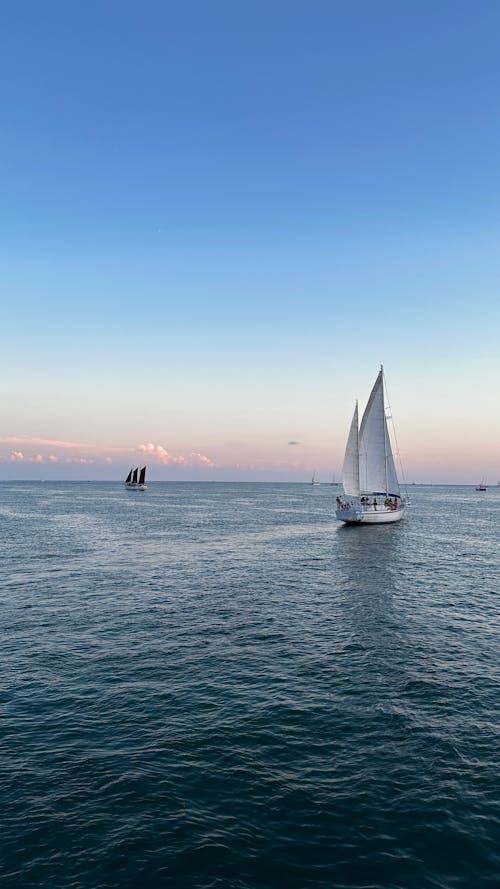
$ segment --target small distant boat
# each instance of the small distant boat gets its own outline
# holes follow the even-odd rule
[[[387,423],[384,396],[384,379],[382,365],[366,407],[360,426],[358,428],[358,404],[356,404],[347,442],[342,473],[343,497],[337,497],[336,519],[347,524],[378,523],[396,522],[403,517],[406,504],[401,494],[395,466]]]
[[[316,471],[314,471],[312,476],[311,483],[312,486],[316,486],[320,485],[320,482],[316,480]]]
[[[335,474],[332,474],[332,481],[330,483],[331,486],[337,486],[338,482],[337,484],[335,477]]]
[[[476,487],[476,491],[486,491],[487,489],[486,483],[486,479],[484,477]]]
[[[139,471],[139,467],[132,467],[127,476],[125,483],[125,487],[130,490],[146,490],[147,487],[145,483],[146,466],[143,466]]]

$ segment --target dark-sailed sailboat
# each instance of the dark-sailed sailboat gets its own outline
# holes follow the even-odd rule
[[[127,476],[125,483],[125,488],[133,490],[145,490],[146,488],[145,480],[146,466],[143,466],[139,471],[139,467],[132,467]]]

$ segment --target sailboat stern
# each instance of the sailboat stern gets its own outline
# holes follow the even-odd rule
[[[402,519],[405,511],[404,505],[396,509],[388,508],[382,508],[376,511],[368,511],[364,512],[363,523],[368,524],[383,524],[396,522]]]

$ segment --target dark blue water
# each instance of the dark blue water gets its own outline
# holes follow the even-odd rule
[[[2,558],[1,619],[0,873],[5,887],[139,887],[344,889],[475,888],[500,886],[500,598],[498,538],[500,487],[480,494],[471,488],[410,488],[413,503],[404,521],[396,525],[346,528],[332,520],[336,488],[292,485],[152,484],[146,493],[128,492],[119,484],[0,484]]]

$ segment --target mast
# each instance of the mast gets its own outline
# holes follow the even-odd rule
[[[387,461],[387,436],[388,432],[387,428],[385,412],[384,384],[384,377],[383,366],[382,363],[380,367],[382,378],[382,394],[383,414],[384,448],[385,481],[385,492],[387,498],[388,492],[388,484]]]

